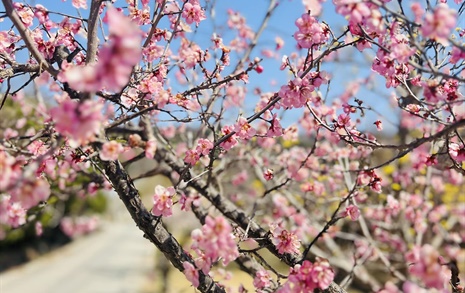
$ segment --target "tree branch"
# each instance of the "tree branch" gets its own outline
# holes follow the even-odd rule
[[[56,76],[59,72],[54,68],[47,62],[42,54],[35,45],[29,34],[29,30],[24,25],[22,21],[14,8],[11,0],[2,0],[5,7],[6,13],[17,29],[22,38],[26,45],[26,46],[32,55],[36,60],[39,64],[40,68],[45,70],[49,72],[52,76]]]
[[[119,161],[102,161],[101,164],[103,165],[106,175],[112,184],[114,189],[126,207],[135,223],[144,233],[144,237],[151,241],[179,271],[184,271],[183,262],[187,261],[194,264],[193,260],[183,249],[177,240],[164,228],[159,219],[152,215],[145,207],[142,202],[139,194],[131,179]],[[210,276],[205,274],[200,269],[199,276],[200,285],[197,289],[202,292],[217,293],[225,293],[224,288],[213,280]]]

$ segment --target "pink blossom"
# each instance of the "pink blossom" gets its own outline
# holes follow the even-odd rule
[[[283,130],[281,126],[280,121],[276,114],[274,114],[271,123],[270,127],[267,132],[266,135],[266,136],[271,137],[278,137],[283,135]]]
[[[309,11],[310,15],[314,16],[318,16],[320,15],[322,10],[322,6],[320,2],[324,2],[325,1],[317,0],[302,0],[302,4],[304,5],[306,11]]]
[[[65,100],[58,106],[50,110],[50,114],[55,124],[55,128],[57,132],[69,138],[68,142],[70,146],[75,148],[82,145],[86,144],[95,140],[95,135],[99,133],[104,117],[101,112],[102,104],[91,100],[86,100],[82,102],[78,102],[73,100]]]
[[[7,206],[7,210],[6,213],[8,218],[6,223],[11,226],[11,227],[16,228],[26,223],[26,209],[22,207],[20,203],[18,202],[9,202],[11,203]]]
[[[328,38],[329,32],[326,25],[318,23],[317,19],[312,16],[308,14],[303,14],[295,23],[299,30],[295,34],[294,32],[294,37],[297,41],[298,45],[303,48],[311,48],[315,45],[318,45],[326,42]]]
[[[349,205],[343,213],[342,215],[344,216],[348,216],[350,217],[352,221],[356,221],[359,217],[360,215],[360,211],[357,206],[353,205]]]
[[[314,261],[313,268],[311,274],[313,281],[314,282],[315,282],[317,287],[324,290],[328,288],[333,280],[335,275],[333,270],[330,266],[328,260],[321,258],[317,257],[315,263]]]
[[[195,206],[199,206],[200,204],[200,197],[198,194],[192,193],[191,193],[187,195],[183,193],[182,192],[179,202],[181,206],[181,210],[184,211],[190,211],[191,209],[191,205]]]
[[[263,175],[265,180],[268,181],[272,179],[273,179],[274,175],[274,173],[272,169],[266,169]]]
[[[187,150],[186,155],[184,159],[184,162],[193,166],[197,163],[200,158],[200,155],[197,150]]]
[[[197,288],[199,285],[199,273],[197,269],[191,263],[187,261],[184,261],[183,264],[183,268],[184,268],[183,272],[187,279],[187,280],[191,282],[193,286]]]
[[[397,287],[395,284],[390,281],[389,281],[383,286],[385,287],[381,290],[377,292],[379,293],[401,293],[401,292]]]
[[[420,22],[422,17],[424,13],[424,9],[422,8],[420,3],[416,2],[413,2],[410,7],[415,16],[415,22]]]
[[[465,161],[465,148],[463,145],[462,148],[459,144],[455,143],[450,143],[449,146],[449,153],[452,158],[453,159],[459,162],[461,162]]]
[[[201,21],[206,19],[205,13],[200,5],[198,0],[190,0],[189,2],[185,4],[183,9],[182,16],[185,20],[186,20],[187,24],[192,24],[194,21],[198,26]]]
[[[236,136],[237,135],[233,134],[230,136],[220,144],[221,147],[226,150],[229,150],[237,144]],[[225,126],[222,128],[222,132],[224,136],[229,135],[234,131],[232,127],[230,126]]]
[[[174,188],[170,187],[166,188],[158,184],[155,188],[155,192],[153,196],[153,199],[154,205],[152,209],[152,214],[156,216],[163,216],[167,217],[172,215],[172,209],[173,203],[172,199],[175,194],[176,193]]]
[[[465,53],[461,48],[453,46],[451,53],[450,62],[454,64],[455,64],[460,60],[465,59]]]
[[[87,0],[72,0],[72,3],[74,7],[78,9],[80,8],[87,9]]]
[[[39,177],[40,178],[31,179],[27,181],[23,182],[17,188],[10,190],[11,199],[16,202],[19,202],[24,209],[29,209],[35,206],[41,202],[46,201],[49,197],[51,193],[50,185],[46,179]]]
[[[213,148],[214,146],[212,142],[210,140],[200,138],[202,139],[199,139],[196,150],[198,153],[204,155],[202,156],[207,156]]]
[[[0,176],[0,191],[6,189],[11,183],[14,178],[19,176],[19,172],[14,171],[18,168],[14,167],[15,162],[15,158],[0,148],[0,171],[1,169]]]
[[[422,280],[428,288],[444,289],[448,287],[448,282],[450,275],[449,269],[441,263],[440,258],[441,258],[437,250],[429,244],[427,244],[421,247],[415,246],[406,256],[406,258],[409,263],[409,272],[414,276]]]
[[[68,236],[72,238],[87,234],[97,229],[99,225],[99,219],[96,217],[91,217],[81,216],[83,217],[74,218],[66,217],[61,220],[60,225],[60,229]]]
[[[130,19],[123,15],[114,8],[109,8],[105,19],[107,20],[110,33],[110,41],[103,46],[99,53],[99,60],[96,64],[92,63],[85,66],[68,66],[68,68],[59,74],[58,79],[63,82],[68,82],[71,87],[77,91],[90,92],[98,91],[105,87],[108,90],[117,92],[121,90],[127,83],[133,67],[140,60],[141,54],[140,44],[141,40],[140,30]]]
[[[231,224],[222,216],[214,218],[207,216],[205,219],[205,224],[199,229],[194,230],[191,234],[193,241],[192,248],[204,255],[205,261],[210,264],[215,261],[221,258],[223,260],[223,264],[226,265],[237,258],[239,254],[232,232]],[[206,267],[203,271],[207,270]]]
[[[375,124],[378,131],[381,131],[383,128],[382,122],[379,120],[375,121],[374,124]]]
[[[237,136],[240,138],[244,140],[248,140],[253,137],[256,133],[256,131],[247,121],[247,119],[241,116],[242,117],[239,117],[237,122],[234,126],[234,132],[235,130]]]
[[[263,289],[271,285],[271,278],[269,272],[264,270],[260,270],[256,272],[254,280],[253,279],[253,284],[256,289]]]
[[[26,27],[30,27],[32,25],[34,16],[33,10],[29,8],[29,6],[22,3],[16,2],[14,2],[13,5],[16,10],[17,13],[23,23]]]
[[[246,170],[244,170],[234,176],[231,182],[235,186],[243,184],[247,179],[248,178],[248,174]]]
[[[282,99],[281,103],[284,107],[293,108],[299,108],[304,106],[308,102],[311,97],[312,92],[314,92],[315,88],[308,78],[300,79],[302,78],[296,78],[296,79],[289,81],[287,85],[282,86],[279,92],[279,95]]]
[[[427,13],[424,21],[421,27],[421,31],[424,37],[428,38],[433,39],[438,42],[445,46],[449,44],[448,39],[452,31],[455,27],[456,23],[456,11],[448,8],[447,4],[440,4],[435,7],[433,13]]]
[[[313,292],[316,288],[324,290],[328,288],[334,278],[334,273],[327,260],[317,257],[316,261],[313,265],[310,261],[306,260],[300,265],[300,264],[295,265],[290,271],[288,282],[284,285],[283,289],[281,289],[277,292]]]
[[[122,145],[118,142],[114,140],[112,140],[104,143],[101,150],[99,154],[100,158],[100,159],[104,161],[117,160],[119,155],[124,149]]]
[[[275,244],[277,249],[279,253],[283,254],[284,253],[288,253],[292,254],[299,253],[300,244],[299,240],[295,234],[279,227],[275,227],[277,228],[271,229],[272,236],[272,240],[273,244]]]
[[[156,140],[150,140],[146,142],[145,152],[146,158],[151,159],[153,159],[156,151],[157,149],[157,144]]]

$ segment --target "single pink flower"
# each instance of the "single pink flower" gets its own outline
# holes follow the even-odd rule
[[[343,216],[348,216],[350,217],[352,221],[356,221],[359,217],[360,215],[360,211],[357,206],[353,205],[349,205],[343,213]]]
[[[204,155],[202,156],[207,156],[213,148],[214,145],[213,144],[210,140],[200,138],[202,139],[199,139],[196,150],[198,153]]]
[[[118,159],[119,154],[121,154],[124,149],[122,145],[118,142],[114,140],[112,140],[104,143],[101,150],[99,154],[101,160],[106,161],[113,161]]]
[[[242,117],[239,117],[237,122],[234,126],[234,132],[235,130],[237,136],[242,139],[244,140],[248,140],[253,137],[256,133],[256,131],[247,121],[247,119],[241,116]]]
[[[155,188],[155,192],[153,196],[154,205],[152,209],[152,214],[156,216],[163,216],[167,217],[172,215],[172,211],[173,201],[172,199],[175,194],[175,190],[172,186],[167,188],[164,187],[158,184]]]
[[[268,181],[272,179],[273,179],[274,175],[273,170],[271,169],[266,169],[263,175],[265,180]]]
[[[199,285],[199,274],[198,270],[189,262],[185,261],[183,263],[183,268],[184,268],[183,272],[186,277],[188,281],[190,281],[195,288],[197,288]]]
[[[187,150],[185,158],[184,157],[184,162],[193,166],[197,163],[200,158],[200,156],[197,150]]]

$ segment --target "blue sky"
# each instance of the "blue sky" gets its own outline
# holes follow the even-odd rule
[[[238,0],[234,1],[216,0],[215,20],[208,20],[201,24],[198,32],[193,39],[201,45],[210,46],[213,23],[220,29],[220,35],[224,38],[226,43],[233,37],[233,33],[227,28],[226,23],[227,16],[226,11],[230,8],[239,12],[246,17],[247,23],[252,29],[256,30],[262,21],[269,3],[269,0]],[[296,30],[295,21],[305,10],[300,0],[282,0],[271,18],[267,29],[262,36],[256,48],[250,58],[261,57],[260,50],[267,48],[271,49],[275,47],[275,37],[280,36],[285,42],[285,46],[279,53],[288,55],[295,50],[295,41],[292,36]],[[367,61],[363,59],[361,54],[356,54],[356,49],[346,51],[347,56],[355,57],[355,63],[332,63],[326,68],[333,72],[329,97],[336,97],[343,92],[348,83],[358,75],[362,78],[371,74],[370,65]],[[265,91],[278,91],[280,85],[285,84],[290,77],[288,72],[279,70],[280,60],[263,60],[264,72],[260,75],[254,72],[250,76],[249,93],[244,114],[247,116],[251,115],[258,98],[251,95],[253,87],[259,86]],[[388,111],[389,120],[395,121],[395,112],[389,109],[389,101],[385,98],[388,92],[385,88],[383,78],[377,78],[379,85],[376,93],[366,90],[361,90],[357,97],[364,100],[366,104],[374,107],[378,110]],[[71,15],[87,17],[89,10],[77,10],[71,6],[71,0],[65,1],[53,0],[55,1],[22,1],[34,5],[39,2],[51,10],[55,9]],[[335,13],[333,2],[329,0],[323,4],[323,13],[319,18],[330,24],[335,33],[341,30],[344,24],[344,19]],[[288,115],[284,116],[283,125],[287,126],[295,122],[295,111],[291,111]],[[366,120],[370,128],[374,129],[371,123],[378,118],[376,114],[370,114]],[[0,22],[0,30],[7,30],[11,27],[8,21]],[[116,8],[126,6],[126,1],[118,0],[115,4]],[[52,16],[56,20],[61,19],[61,16]],[[230,62],[234,65],[234,53]],[[176,51],[176,44],[171,48]],[[389,124],[385,123],[385,127],[389,128]],[[25,58],[24,54],[18,58]],[[368,54],[374,55],[374,51]],[[271,84],[276,81],[276,85]],[[53,2],[53,6],[49,5]],[[384,118],[383,122],[387,122]]]

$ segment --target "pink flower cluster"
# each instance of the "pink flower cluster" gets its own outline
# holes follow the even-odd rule
[[[23,208],[29,209],[35,206],[41,202],[47,200],[51,194],[50,185],[46,179],[42,177],[38,177],[33,179],[23,179],[21,183],[14,188],[9,191],[12,200],[16,202],[20,202]]]
[[[99,227],[99,218],[95,216],[89,217],[84,216],[82,217],[74,218],[66,217],[61,220],[60,227],[63,232],[64,233],[71,238],[73,238],[93,232],[95,230]]]
[[[214,218],[207,216],[205,219],[205,223],[201,229],[195,229],[191,234],[193,241],[191,247],[200,257],[195,260],[196,267],[200,269],[205,273],[209,272],[212,263],[221,259],[225,266],[236,259],[239,255],[238,249],[232,233],[232,228],[228,221],[223,217],[221,216]]]
[[[64,64],[64,72],[60,73],[59,78],[60,82],[67,82],[74,90],[86,92],[94,92],[105,88],[106,90],[118,92],[128,83],[130,75],[134,66],[138,63],[141,57],[141,36],[139,28],[126,17],[114,8],[109,8],[105,19],[107,20],[110,34],[110,41],[102,47],[99,53],[99,60],[96,64],[92,64],[84,66],[73,66],[68,64]]]
[[[223,149],[228,150],[229,150],[234,147],[237,143],[236,134],[232,134],[232,135],[222,142],[220,145]],[[234,128],[230,126],[224,126],[222,129],[222,133],[224,136],[229,135],[234,132]]]
[[[298,32],[294,33],[294,37],[301,48],[311,48],[327,42],[329,35],[329,31],[328,27],[324,24],[320,24],[316,18],[308,14],[304,14],[299,18],[297,19],[295,23],[298,28]]]
[[[380,193],[382,188],[381,183],[382,179],[372,170],[368,171],[363,171],[359,173],[357,180],[357,184],[362,186],[367,185],[374,191],[378,193]]]
[[[166,188],[158,184],[155,188],[155,192],[153,196],[154,205],[152,209],[152,214],[156,216],[163,216],[167,217],[172,215],[173,197],[176,193],[175,189],[171,186],[171,187]]]
[[[426,287],[430,288],[443,289],[447,289],[450,276],[450,271],[446,265],[442,264],[442,259],[437,250],[437,249],[428,244],[421,247],[416,246],[406,255],[406,259],[409,263],[409,273],[423,281]]]
[[[182,14],[182,16],[185,20],[187,24],[192,24],[194,21],[198,26],[201,21],[206,19],[205,13],[200,5],[199,1],[197,0],[189,0],[184,6]]]
[[[106,161],[113,160],[117,160],[119,155],[121,154],[124,149],[124,147],[118,142],[114,140],[112,140],[104,143],[101,150],[99,154],[101,160]]]
[[[26,223],[26,210],[22,207],[21,203],[13,201],[10,195],[0,195],[0,225],[7,225],[5,226],[16,228]],[[0,227],[0,241],[2,238],[3,232]]]
[[[455,27],[457,19],[456,11],[454,9],[450,9],[446,4],[442,3],[435,7],[433,13],[427,13],[424,21],[421,27],[421,31],[424,37],[428,38],[433,39],[443,45],[448,45],[449,43],[448,39],[452,31]]]
[[[349,205],[342,214],[341,216],[345,217],[348,216],[350,217],[352,221],[357,221],[360,215],[360,211],[358,207],[354,205]]]
[[[298,238],[296,234],[284,229],[278,225],[272,225],[270,230],[272,237],[272,241],[278,250],[278,252],[282,254],[284,253],[295,254],[299,253],[300,245],[301,245]]]
[[[237,122],[234,126],[234,130],[239,138],[246,141],[250,139],[256,134],[256,130],[248,123],[247,119],[242,116],[238,118]]]
[[[307,102],[311,101],[312,96],[312,92],[323,84],[328,84],[329,77],[327,73],[323,71],[320,72],[312,72],[308,74],[303,78],[298,77],[293,80],[289,81],[287,85],[285,85],[280,88],[279,95],[282,99],[280,103],[283,106],[287,108],[299,108],[305,106]]]
[[[262,270],[260,270],[256,272],[254,280],[253,279],[253,284],[255,288],[260,290],[261,289],[267,288],[271,283],[271,277],[268,271]]]
[[[183,161],[192,166],[193,166],[197,163],[201,156],[208,156],[210,152],[213,148],[214,146],[212,142],[210,140],[206,139],[199,139],[195,150],[188,150],[186,151],[186,155]]]
[[[313,265],[310,261],[306,260],[301,265],[299,264],[290,269],[289,277],[287,283],[276,292],[283,293],[303,293],[312,292],[316,289],[327,289],[333,280],[334,278],[334,272],[326,259],[318,258],[318,257]]]
[[[332,0],[336,7],[336,12],[348,18],[350,32],[355,35],[362,36],[366,34],[370,35],[374,39],[377,35],[382,35],[384,28],[382,19],[382,15],[378,6],[367,1],[338,0]],[[357,44],[357,48],[361,49],[364,47],[370,47],[370,43],[364,43],[360,48]]]
[[[81,102],[70,100],[65,100],[59,105],[51,109],[50,112],[52,119],[55,123],[55,128],[57,132],[69,138],[68,142],[71,147],[75,148],[79,146],[84,145],[95,140],[95,135],[99,133],[104,117],[101,112],[102,108],[102,105],[96,101],[88,100]]]

